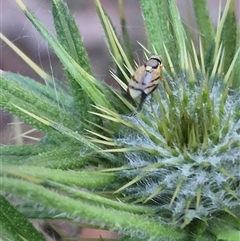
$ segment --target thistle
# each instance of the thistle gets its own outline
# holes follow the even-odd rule
[[[20,0],[16,0],[28,18],[45,39],[61,61],[69,79],[69,88],[52,78],[42,71],[38,73],[46,82],[45,87],[28,78],[11,73],[3,74],[0,81],[3,92],[0,106],[17,115],[31,125],[43,132],[45,136],[38,145],[8,146],[0,148],[3,161],[2,170],[1,223],[5,237],[14,240],[45,240],[32,226],[26,218],[39,218],[64,219],[90,225],[94,227],[117,231],[121,236],[121,240],[238,240],[240,233],[240,215],[239,210],[240,188],[239,184],[240,136],[240,104],[239,79],[240,61],[239,30],[234,15],[234,1],[228,0],[223,12],[219,11],[218,28],[214,30],[210,20],[205,1],[193,0],[200,37],[198,46],[190,38],[191,30],[183,27],[176,4],[174,0],[165,1],[141,0],[141,5],[150,45],[147,48],[141,45],[147,60],[151,54],[160,54],[164,68],[161,73],[162,80],[156,90],[146,98],[140,111],[137,107],[140,100],[132,100],[127,91],[129,81],[136,68],[129,45],[128,33],[124,31],[124,45],[122,45],[107,14],[103,9],[99,1],[95,0],[95,5],[105,32],[112,57],[116,64],[116,71],[110,73],[121,87],[120,93],[95,78],[89,66],[88,58],[74,21],[65,3],[60,0],[53,0],[53,14],[57,37],[48,31]],[[21,196],[21,201],[14,205],[11,198]],[[0,35],[5,42],[16,49],[5,37]],[[20,221],[21,230],[15,227]],[[122,1],[118,1],[121,8]],[[124,17],[122,23],[125,28]]]

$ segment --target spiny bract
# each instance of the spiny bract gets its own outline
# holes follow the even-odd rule
[[[203,78],[191,85],[187,76],[183,75],[179,78],[173,79],[169,78],[167,82],[172,83],[170,92],[166,93],[162,85],[159,89],[154,101],[145,104],[143,112],[145,117],[136,114],[122,117],[134,126],[134,130],[124,127],[121,137],[116,140],[121,145],[136,148],[136,151],[125,152],[126,164],[130,168],[119,173],[120,176],[131,180],[136,177],[136,181],[124,190],[125,195],[130,196],[134,201],[148,203],[156,206],[156,211],[167,221],[173,221],[179,224],[185,225],[195,218],[199,219],[210,218],[213,213],[234,210],[239,204],[239,181],[240,174],[239,170],[240,150],[239,146],[240,140],[240,122],[239,118],[240,102],[240,96],[239,92],[226,93],[228,87],[220,80],[211,82]]]

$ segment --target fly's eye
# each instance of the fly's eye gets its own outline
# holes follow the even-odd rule
[[[150,59],[154,60],[155,64],[154,62],[154,65],[158,66],[162,64],[161,61],[161,59],[156,57],[153,57]]]
[[[161,65],[162,64],[160,59],[155,59],[158,63],[158,65]]]

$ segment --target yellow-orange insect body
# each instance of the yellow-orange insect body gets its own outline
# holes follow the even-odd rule
[[[154,55],[150,57],[148,61],[146,61],[144,65],[140,66],[136,71],[132,77],[129,83],[128,90],[128,92],[133,99],[141,95],[141,101],[140,99],[139,109],[141,109],[143,103],[147,96],[148,95],[152,93],[157,87],[160,80],[160,73],[162,66],[162,62],[159,56],[155,55]]]

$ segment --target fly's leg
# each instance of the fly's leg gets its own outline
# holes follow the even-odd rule
[[[147,95],[146,93],[142,92],[140,101],[139,105],[137,109],[137,111],[141,111],[143,104],[146,99]]]

